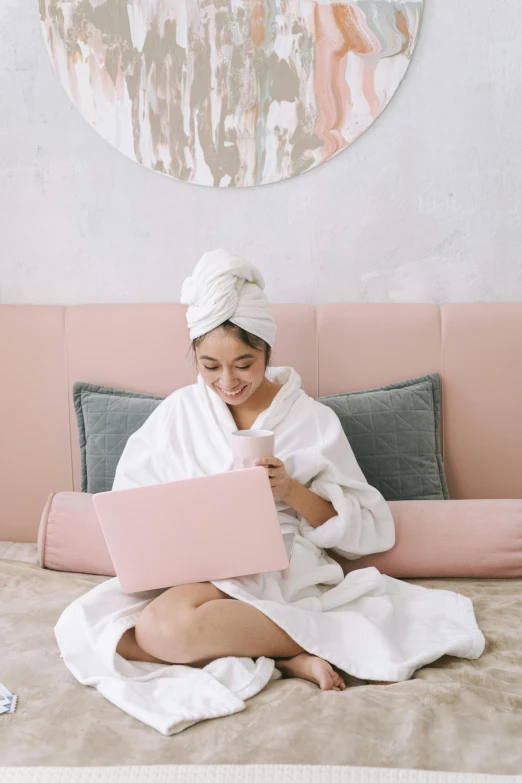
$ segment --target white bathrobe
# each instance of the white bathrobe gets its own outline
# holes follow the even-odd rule
[[[252,427],[275,432],[275,455],[283,461],[289,475],[334,505],[336,515],[316,529],[281,502],[276,502],[283,532],[296,531],[296,543],[288,570],[213,582],[220,590],[261,610],[307,651],[325,659],[347,673],[365,680],[401,681],[410,678],[415,670],[445,654],[476,659],[484,649],[485,640],[477,625],[470,599],[448,591],[424,589],[380,574],[375,568],[362,568],[344,577],[341,566],[324,551],[330,548],[350,559],[390,549],[394,543],[394,525],[390,510],[380,493],[366,482],[335,412],[304,394],[299,376],[292,368],[268,368],[267,377],[282,385],[269,408],[260,414]],[[101,584],[72,603],[61,615],[55,630],[64,662],[81,683],[95,687],[114,704],[167,736],[178,732],[198,721],[244,710],[245,700],[259,692],[269,680],[280,676],[270,658],[222,658],[202,668],[125,661],[115,650],[122,633],[134,625],[141,610],[162,591],[125,595],[116,577]],[[237,428],[226,403],[199,378],[197,383],[174,392],[158,406],[142,427],[129,438],[117,468],[113,489],[117,490],[230,471],[233,462],[229,435]]]

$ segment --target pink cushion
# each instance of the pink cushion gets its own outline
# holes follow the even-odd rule
[[[345,573],[362,567],[374,566],[382,573],[399,578],[445,577],[493,578],[522,577],[522,499],[492,500],[481,499],[477,500],[417,501],[389,501],[396,527],[396,542],[393,548],[387,552],[363,557],[354,562],[336,557],[342,565]]]
[[[38,535],[38,544],[39,562],[42,567],[56,570],[113,576],[115,572],[92,501],[92,494],[86,493],[65,491],[50,494],[43,512]]]
[[[522,577],[522,500],[503,500],[409,501],[390,502],[396,528],[396,544],[390,551],[349,561],[334,554],[346,573],[359,568],[374,566],[382,573],[399,578],[446,577]],[[50,495],[42,516],[38,539],[40,566],[51,569],[113,576],[115,572],[92,502],[92,494],[75,492],[61,492]]]

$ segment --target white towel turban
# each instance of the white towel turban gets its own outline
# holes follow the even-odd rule
[[[261,273],[250,263],[237,256],[222,249],[206,252],[198,262],[192,275],[183,282],[181,293],[181,303],[188,305],[186,316],[191,340],[209,332],[229,320],[236,325],[259,337],[271,346],[274,342],[276,329],[267,298],[263,291],[265,284]]]

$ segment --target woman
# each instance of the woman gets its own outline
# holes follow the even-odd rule
[[[394,681],[408,679],[416,669],[446,653],[471,658],[480,656],[485,642],[475,620],[470,600],[457,594],[420,588],[379,574],[373,567],[343,575],[340,564],[327,554],[329,549],[350,559],[391,548],[394,543],[394,524],[388,505],[378,491],[366,482],[334,411],[311,398],[300,388],[300,378],[292,368],[268,368],[276,330],[264,292],[264,279],[252,265],[222,250],[205,254],[181,289],[198,370],[198,382],[175,392],[162,402],[141,428],[129,438],[117,468],[113,489],[121,489],[223,472],[232,468],[230,433],[238,429],[268,429],[274,431],[277,455],[258,461],[267,469],[283,532],[297,533],[291,564],[285,571],[175,587],[138,598],[122,595],[117,579],[104,583],[80,599],[81,619],[70,606],[57,625],[57,636],[66,663],[80,681],[96,685],[109,698],[138,717],[130,702],[120,703],[100,682],[99,661],[118,676],[144,670],[124,668],[141,664],[163,672],[188,667],[215,673],[219,661],[258,659],[264,668],[264,676],[249,668],[248,685],[233,691],[246,699],[275,668],[284,676],[308,679],[324,690],[344,690],[345,684],[336,668],[363,680]]]

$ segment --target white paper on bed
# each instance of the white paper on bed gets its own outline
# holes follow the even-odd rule
[[[378,491],[366,483],[335,412],[303,393],[300,378],[292,368],[268,368],[268,377],[282,386],[269,408],[261,413],[252,427],[275,431],[276,456],[284,461],[288,474],[334,505],[337,515],[315,529],[282,502],[276,501],[282,530],[297,533],[292,561],[285,571],[213,582],[227,594],[253,605],[279,625],[305,650],[326,659],[355,678],[398,682],[410,678],[414,671],[446,654],[476,659],[483,652],[485,639],[477,626],[471,600],[452,592],[420,588],[380,574],[375,568],[364,568],[344,576],[340,565],[329,557],[323,548],[330,548],[350,558],[387,550],[394,544],[394,526],[389,507]],[[117,578],[102,583],[72,603],[62,614],[55,629],[63,660],[79,682],[96,687],[109,701],[164,734],[174,734],[198,721],[241,711],[247,700],[279,675],[271,659],[222,658],[201,669],[178,665],[167,666],[126,661],[114,651],[123,632],[135,624],[140,611],[158,592],[129,596],[122,593]],[[144,425],[129,438],[117,468],[113,489],[122,489],[223,472],[233,467],[229,434],[237,428],[226,404],[199,377],[197,383],[174,392],[156,408]]]
[[[14,713],[16,709],[18,698],[18,696],[13,694],[0,682],[0,714],[9,713]]]

